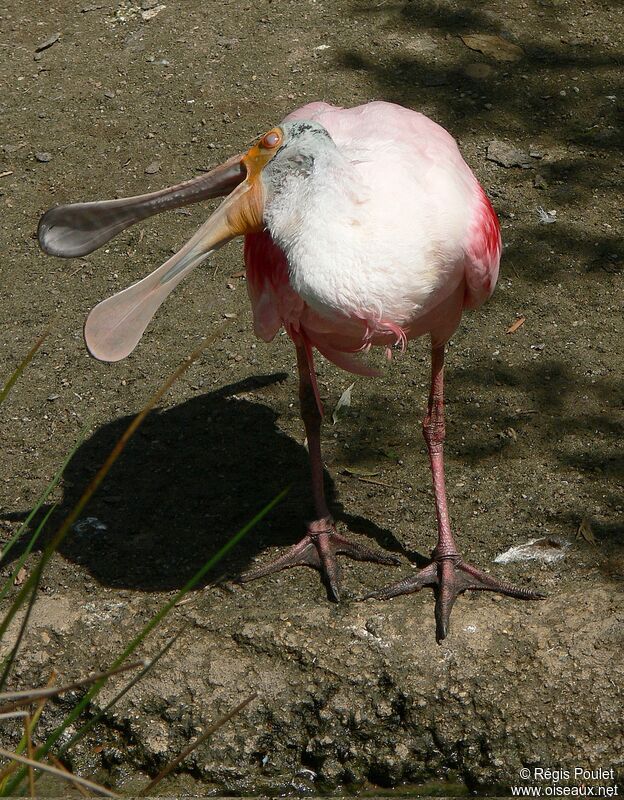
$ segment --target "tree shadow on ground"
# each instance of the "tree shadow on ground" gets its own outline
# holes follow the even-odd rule
[[[533,21],[523,37],[510,37],[504,29],[504,21],[481,3],[467,7],[452,3],[425,2],[358,4],[353,8],[354,20],[365,20],[370,35],[365,46],[337,51],[334,63],[340,69],[360,72],[378,88],[380,97],[419,110],[423,110],[459,137],[481,133],[491,139],[504,139],[528,150],[531,143],[554,154],[551,159],[530,159],[530,169],[502,169],[502,205],[505,206],[505,188],[531,180],[537,171],[545,183],[544,191],[535,192],[535,202],[555,205],[560,211],[567,206],[596,205],[596,191],[607,196],[621,190],[624,185],[621,157],[622,130],[619,99],[624,93],[621,67],[624,62],[624,52],[613,46],[585,43],[570,37],[566,27],[557,20],[560,10],[540,2],[540,13],[547,17],[550,31]],[[517,61],[498,61],[465,46],[460,36],[476,33],[506,37],[522,48],[524,55]],[[584,234],[570,229],[555,234],[564,253],[574,253],[577,245],[586,251],[595,240],[593,229],[590,242],[583,242]],[[617,263],[622,264],[622,253],[615,233],[607,246],[607,255],[618,254]],[[469,68],[477,64],[484,68],[476,77]],[[549,226],[544,236],[552,237],[554,226]],[[539,229],[536,217],[533,233]]]
[[[597,502],[607,502],[616,507],[622,503],[621,489],[624,478],[624,460],[619,447],[624,431],[619,408],[624,391],[621,381],[603,378],[593,378],[591,369],[586,375],[580,375],[569,365],[558,359],[539,357],[532,363],[523,365],[522,369],[495,362],[488,367],[456,365],[457,383],[462,386],[463,405],[452,411],[456,416],[453,424],[461,427],[462,441],[455,453],[468,465],[484,464],[490,459],[536,458],[537,452],[563,474],[583,474],[584,486],[595,493]],[[620,546],[624,540],[624,524],[617,522],[603,527],[603,537]],[[586,509],[579,507],[571,527],[575,529],[586,513]],[[484,399],[481,389],[484,385],[496,386],[496,393],[488,393]],[[479,404],[471,402],[471,387],[479,396]],[[511,429],[513,436],[505,434]]]
[[[409,1],[400,3],[354,6],[353,16],[357,18],[367,17],[374,28],[375,18],[382,17],[381,33],[393,35],[393,50],[384,49],[384,41],[372,41],[379,49],[369,46],[360,50],[344,50],[337,54],[337,63],[347,69],[364,70],[378,85],[386,98],[415,108],[427,101],[434,102],[442,114],[454,121],[453,129],[459,132],[473,128],[476,119],[485,112],[488,130],[505,134],[516,131],[529,136],[555,132],[557,138],[580,145],[612,150],[620,150],[618,107],[607,95],[618,97],[622,87],[621,66],[624,62],[622,50],[574,40],[571,44],[563,35],[556,42],[542,29],[540,39],[535,36],[534,28],[522,38],[513,37],[513,43],[521,47],[524,53],[518,61],[497,61],[466,46],[459,37],[476,32],[508,38],[500,17],[469,7],[428,1],[415,3]],[[577,70],[589,70],[580,80],[587,88],[577,102],[586,105],[588,97],[600,104],[600,124],[588,126],[580,115],[572,113],[568,93],[562,95],[561,78],[573,74]],[[445,52],[437,54],[435,45],[419,49],[414,37],[426,34],[446,37]],[[475,62],[484,62],[492,67],[487,74],[472,78],[464,67]],[[554,20],[557,11],[551,8],[548,21],[563,34],[566,29]],[[612,80],[605,83],[604,70],[613,70]],[[541,13],[549,14],[544,6]]]

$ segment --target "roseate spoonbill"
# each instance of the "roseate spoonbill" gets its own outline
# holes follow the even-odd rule
[[[438,535],[430,564],[413,575],[368,596],[386,599],[432,585],[436,595],[436,638],[445,639],[451,610],[457,595],[468,589],[493,591],[522,599],[538,599],[543,595],[504,583],[463,561],[451,532],[446,498],[443,459],[444,438],[443,379],[445,344],[458,326],[464,309],[476,308],[491,295],[496,282],[501,251],[500,229],[494,210],[449,133],[426,116],[391,103],[375,102],[347,110],[316,101],[297,110],[263,136],[249,151],[186,183],[138,197],[54,207],[41,218],[38,234],[43,251],[62,257],[82,256],[97,248],[128,226],[157,212],[218,196],[229,195],[188,243],[153,273],[95,307],[85,322],[85,340],[91,355],[108,362],[122,359],[134,349],[156,309],[185,275],[233,237],[243,235],[248,284],[256,335],[269,342],[283,326],[295,345],[299,375],[299,398],[309,448],[315,516],[303,539],[276,560],[240,576],[243,582],[301,564],[319,569],[336,601],[340,596],[337,554],[384,564],[398,564],[397,558],[350,541],[337,531],[324,496],[320,435],[322,412],[313,361],[314,348],[337,366],[357,374],[374,374],[356,356],[372,346],[404,348],[409,339],[428,334],[431,340],[431,389],[423,429],[433,476]]]

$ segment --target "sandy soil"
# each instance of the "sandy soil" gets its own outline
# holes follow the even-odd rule
[[[2,238],[1,373],[7,376],[47,325],[53,332],[2,409],[1,536],[6,540],[55,472],[85,424],[89,432],[55,497],[65,514],[136,411],[196,344],[227,318],[226,332],[174,387],[134,440],[86,512],[102,524],[84,524],[66,542],[48,570],[13,682],[18,687],[46,681],[53,665],[66,680],[108,665],[138,628],[224,541],[289,482],[288,497],[209,578],[235,573],[300,537],[310,510],[292,345],[281,335],[268,346],[253,337],[239,245],[233,243],[174,292],[131,357],[114,367],[90,360],[82,344],[82,321],[93,304],[148,272],[188,238],[209,212],[200,206],[148,221],[83,260],[57,261],[40,253],[34,234],[40,214],[55,203],[135,194],[172,184],[224,160],[281,120],[288,111],[315,98],[350,106],[381,97],[421,110],[452,131],[501,215],[505,249],[498,291],[485,307],[466,316],[448,351],[447,467],[452,516],[466,557],[517,583],[549,592],[539,605],[467,595],[455,607],[449,640],[435,645],[431,593],[382,602],[330,604],[315,572],[301,569],[241,588],[202,587],[154,633],[142,652],[151,655],[186,621],[189,626],[162,663],[72,757],[75,768],[119,787],[137,786],[140,774],[157,770],[206,725],[253,689],[260,695],[235,723],[194,754],[174,784],[192,793],[213,790],[312,793],[328,787],[386,787],[442,781],[446,792],[510,786],[522,765],[622,767],[624,571],[622,511],[622,105],[623,19],[619,5],[595,0],[508,3],[292,1],[131,3],[107,0],[0,3],[0,234]],[[354,381],[351,411],[323,432],[328,487],[341,528],[404,556],[400,569],[344,564],[344,583],[350,597],[402,575],[434,545],[434,519],[427,460],[419,429],[429,380],[426,342],[415,342],[375,380],[351,377],[319,359],[320,390],[328,410]],[[551,539],[561,559],[491,564],[509,548],[540,537]],[[482,54],[472,34],[496,35],[513,44]],[[52,729],[73,698],[49,709],[41,730]],[[514,334],[505,331],[521,315],[527,320]],[[0,738],[10,746],[16,733],[7,728]],[[591,540],[576,537],[582,520]]]

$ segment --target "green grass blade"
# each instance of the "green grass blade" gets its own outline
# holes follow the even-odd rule
[[[145,406],[135,417],[122,435],[105,461],[87,487],[74,507],[65,519],[57,532],[44,550],[41,557],[41,569],[43,569],[79,517],[81,513],[106,476],[113,465],[125,448],[128,442],[156,404],[171,387],[188,369],[197,359],[206,347],[220,337],[227,324],[223,323],[211,336],[206,338],[182,363],[152,396]],[[16,613],[24,602],[33,585],[34,579],[33,574],[26,581],[0,624],[0,641],[4,635]]]
[[[84,786],[97,794],[112,798],[118,798],[121,796],[112,792],[107,788],[94,783],[88,780],[59,769],[48,764],[42,763],[18,754],[0,748],[0,755],[4,758],[26,764],[35,769],[50,773],[65,781]]]
[[[226,322],[200,344],[183,362],[152,396],[148,402],[132,421],[113,449],[55,535],[43,551],[38,567],[27,579],[0,624],[0,641],[5,634],[11,622],[21,607],[26,602],[30,592],[35,592],[39,579],[46,565],[110,470],[125,448],[128,442],[156,404],[179,378],[185,373],[207,347],[221,336],[228,323]],[[130,644],[126,650],[116,661],[116,665],[121,664],[166,614],[219,559],[244,536],[253,525],[279,501],[286,492],[286,489],[224,546],[215,557],[208,562],[175,597],[172,603],[167,605]],[[47,752],[66,727],[74,721],[93,696],[100,690],[105,681],[103,680],[94,685],[79,704],[68,716],[62,725],[53,732],[38,750]],[[2,795],[11,794],[20,783],[26,772],[23,767],[10,783],[4,789]]]
[[[19,572],[33,548],[37,540],[43,531],[48,520],[51,515],[56,509],[58,504],[54,503],[48,510],[32,536],[22,555],[17,559],[16,564],[11,574],[0,591],[0,601],[6,596],[11,586],[15,584]]]
[[[31,594],[27,604],[26,612],[23,619],[15,642],[8,655],[4,660],[4,665],[2,673],[0,677],[0,691],[3,689],[18,651],[27,627],[36,599],[42,572],[41,564],[39,564],[33,573],[33,578]]]
[[[134,639],[129,643],[120,656],[113,662],[112,667],[119,666],[132,654],[148,635],[164,618],[171,610],[234,546],[267,514],[283,499],[288,491],[288,487],[280,493],[249,522],[228,540],[158,612],[151,619]],[[72,719],[67,724],[71,724],[99,691],[102,685],[95,684],[70,713]],[[42,747],[46,747],[53,736],[55,742],[67,726],[66,719],[59,728],[54,731]],[[62,756],[77,740],[75,736],[58,751]]]
[[[152,670],[163,656],[167,653],[182,634],[187,629],[188,625],[184,624],[180,629],[152,659],[147,663],[145,667],[124,686],[109,702],[106,706],[102,708],[79,729],[73,737],[73,744],[75,744],[87,734],[107,712],[111,710],[127,692]]]
[[[0,405],[2,404],[19,378],[33,358],[49,334],[49,330],[44,332],[34,344],[18,366],[0,391]]]
[[[51,493],[58,485],[68,465],[78,449],[83,443],[89,426],[87,425],[81,431],[75,444],[67,455],[63,463],[37,501],[37,502],[24,521],[3,548],[0,554],[0,562],[4,560],[11,549],[24,533]],[[0,601],[6,596],[6,583],[0,594]]]
[[[120,666],[136,649],[146,637],[164,618],[179,601],[267,514],[283,499],[289,490],[288,487],[281,492],[223,545],[152,618],[114,661],[110,669]],[[60,724],[36,751],[35,757],[38,761],[47,754],[68,727],[73,724],[78,717],[104,685],[105,679],[94,684]],[[26,771],[23,767],[7,784],[1,796],[14,796],[18,787],[26,775]],[[58,752],[59,757],[65,754],[78,740],[79,730]]]

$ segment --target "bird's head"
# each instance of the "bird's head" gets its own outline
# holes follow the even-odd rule
[[[285,205],[292,206],[295,189],[313,173],[317,162],[337,150],[326,130],[316,122],[298,121],[285,123],[270,130],[245,153],[234,157],[209,172],[191,180],[153,193],[129,198],[57,206],[45,213],[39,222],[38,235],[40,246],[48,254],[64,257],[84,256],[100,247],[130,225],[162,211],[221,196],[227,197],[184,247],[148,276],[96,306],[88,316],[85,326],[85,341],[91,354],[103,361],[118,361],[132,352],[156,310],[184,276],[219,248],[238,236],[261,231],[275,218],[286,213]]]

